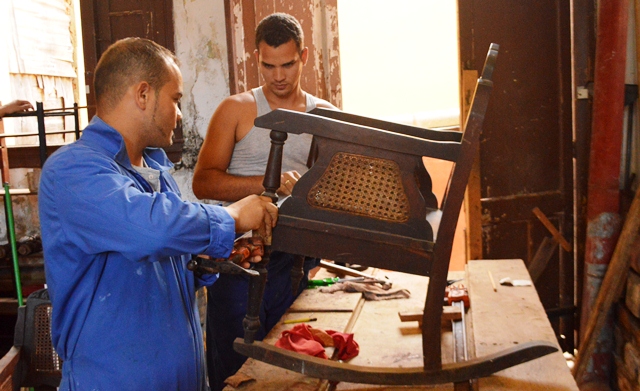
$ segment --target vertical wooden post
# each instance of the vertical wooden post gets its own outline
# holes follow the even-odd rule
[[[466,256],[467,260],[476,259],[482,259],[482,233],[481,192],[479,151],[476,151],[475,157],[468,183],[464,201],[466,221]],[[461,77],[461,100],[460,105],[461,111],[460,128],[463,130],[474,92],[479,73],[475,70],[463,70]]]
[[[0,137],[0,169],[2,177],[2,183],[9,182],[9,171],[8,152],[6,148],[6,140],[4,137]],[[4,135],[4,126],[3,121],[0,117],[0,135]],[[2,105],[2,102],[0,102],[0,105]]]

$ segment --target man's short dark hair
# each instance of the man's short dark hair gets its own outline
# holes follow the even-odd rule
[[[150,40],[136,37],[120,39],[111,45],[102,55],[95,69],[94,84],[97,105],[108,109],[114,107],[124,95],[128,87],[138,82],[145,81],[158,93],[162,87],[170,78],[170,64],[178,64],[178,60],[171,51]]]
[[[260,21],[256,29],[256,37],[255,39],[256,49],[259,49],[260,42],[264,42],[272,47],[277,47],[292,40],[296,43],[298,51],[302,52],[304,38],[301,26],[297,19],[291,15],[284,13],[275,13],[266,17]]]

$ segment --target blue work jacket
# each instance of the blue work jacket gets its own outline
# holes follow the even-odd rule
[[[218,278],[215,274],[198,279],[185,267],[192,254],[205,254],[215,257],[228,257],[233,246],[235,225],[230,215],[221,207],[183,201],[176,183],[168,171],[172,166],[163,150],[148,148],[143,156],[149,166],[160,171],[161,192],[154,192],[149,184],[131,165],[121,134],[95,116],[77,142],[61,148],[49,158],[43,168],[39,190],[39,211],[44,251],[46,279],[52,303],[52,339],[56,350],[64,362],[61,390],[206,390],[203,338],[194,292],[200,285],[210,285]]]

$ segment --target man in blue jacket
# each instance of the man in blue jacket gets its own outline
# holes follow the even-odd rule
[[[268,198],[255,196],[245,198],[225,208],[182,201],[176,183],[168,172],[172,165],[161,147],[171,146],[173,130],[181,116],[178,104],[182,95],[182,79],[175,56],[164,48],[146,39],[127,38],[112,45],[102,56],[96,68],[94,81],[98,112],[78,141],[59,150],[48,159],[43,169],[39,192],[39,206],[45,261],[46,278],[52,303],[52,337],[55,348],[63,361],[61,390],[207,390],[203,342],[195,296],[197,287],[213,284],[218,275],[206,275],[198,279],[185,267],[192,254],[204,254],[215,258],[228,257],[233,247],[235,233],[259,228],[262,223],[270,230],[277,218],[277,211]]]

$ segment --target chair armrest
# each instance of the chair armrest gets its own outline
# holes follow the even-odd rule
[[[460,142],[462,138],[462,132],[449,130],[440,130],[424,128],[380,120],[372,118],[346,113],[341,111],[321,108],[317,108],[309,112],[309,113],[342,121],[393,132],[435,141],[445,141]]]
[[[295,134],[301,134],[305,133],[317,136],[379,149],[417,156],[426,156],[455,162],[459,158],[460,143],[451,141],[436,141],[376,128],[341,121],[313,114],[282,109],[278,109],[259,117],[253,122],[257,127]]]

